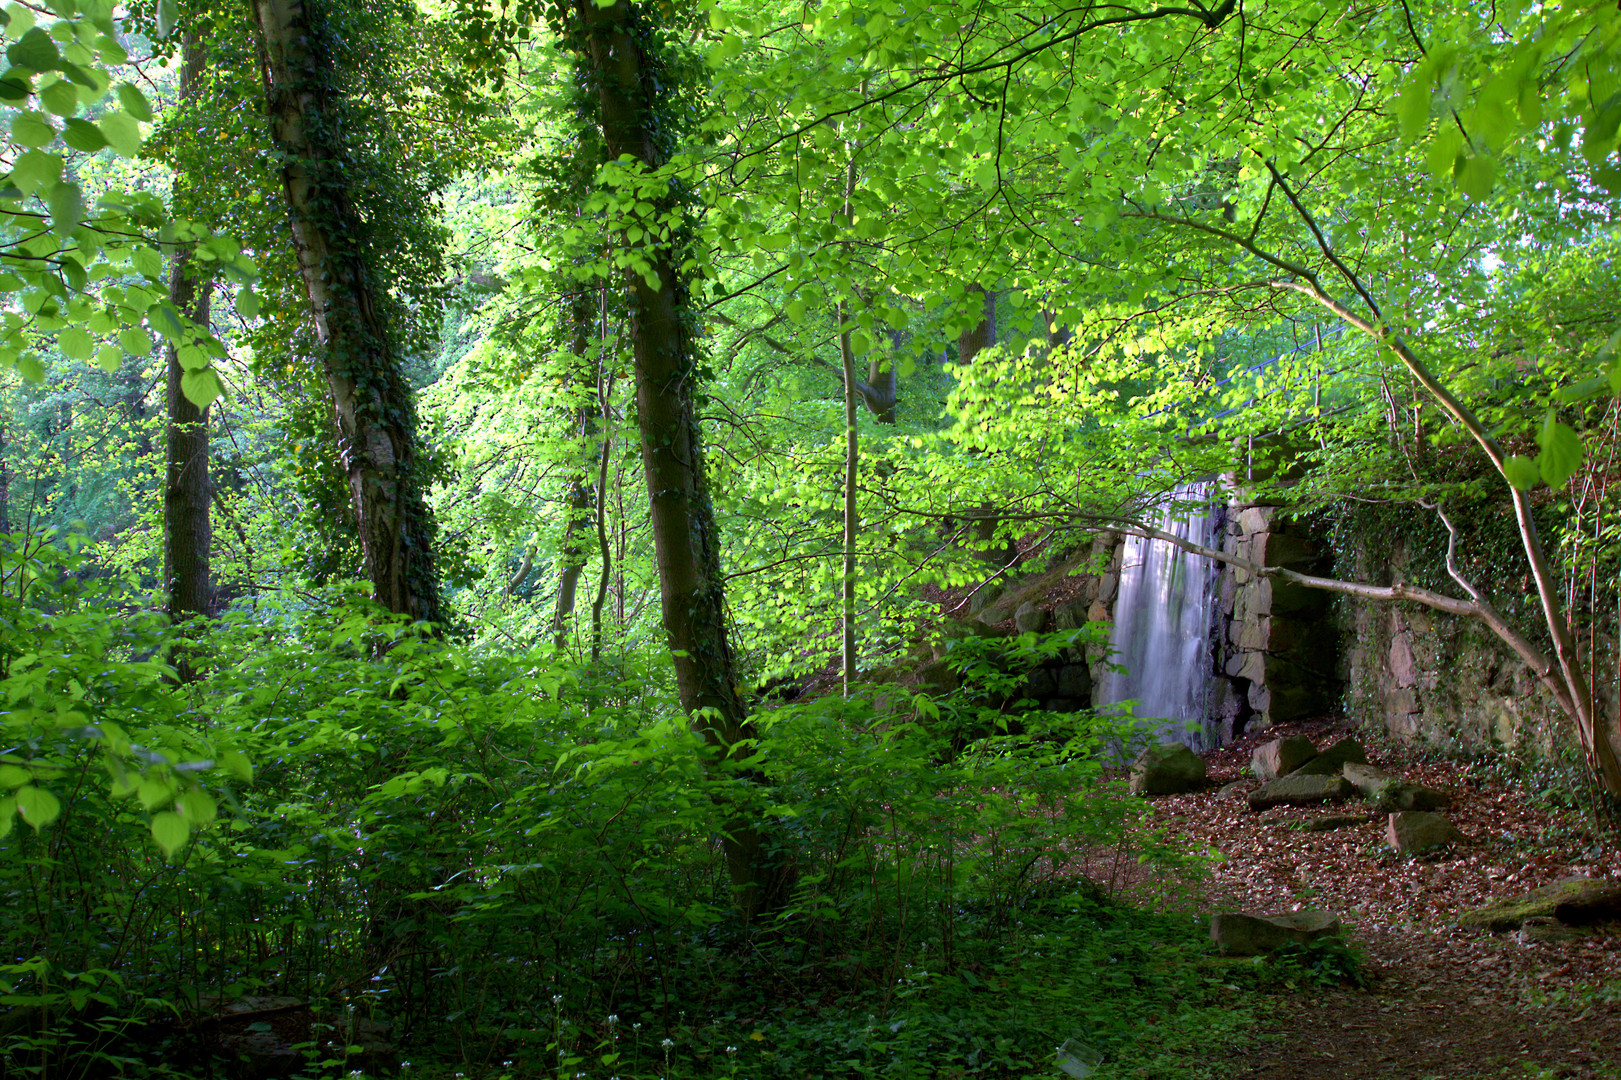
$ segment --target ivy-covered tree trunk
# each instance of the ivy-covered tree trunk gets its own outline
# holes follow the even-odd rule
[[[665,629],[672,654],[681,703],[704,738],[735,756],[744,753],[737,745],[754,734],[737,686],[737,673],[728,638],[718,537],[707,489],[695,403],[698,377],[693,314],[679,251],[665,243],[643,249],[652,263],[647,273],[627,272],[637,411]],[[574,11],[581,48],[600,99],[600,121],[609,162],[627,155],[647,171],[661,168],[668,156],[660,140],[668,136],[669,123],[661,114],[670,87],[648,45],[652,38],[650,20],[640,6],[623,0],[603,8],[594,0],[576,0]],[[733,818],[725,827],[725,850],[737,900],[745,918],[776,904],[786,883],[754,824]]]
[[[334,121],[339,103],[332,88],[334,74],[321,3],[302,0],[253,0],[253,9],[264,47],[263,79],[275,146],[284,156],[282,179],[300,272],[307,291],[333,405],[340,460],[345,471],[367,576],[377,601],[391,611],[427,621],[439,621],[439,596],[432,549],[433,521],[424,499],[417,455],[415,405],[384,315],[384,294],[361,243],[363,216],[349,197],[342,167],[342,140],[350,136]]]
[[[210,507],[212,495],[209,472],[208,408],[199,408],[182,391],[183,368],[176,345],[171,341],[165,350],[166,392],[163,576],[168,617],[178,625],[195,616],[212,614],[215,602],[210,563],[212,538]],[[191,251],[179,247],[174,254],[168,294],[173,307],[202,328],[209,322],[209,296],[206,284],[200,285]],[[207,51],[194,33],[185,36],[179,88],[182,108],[197,100]],[[181,680],[189,680],[193,673],[184,655],[177,662]],[[176,177],[177,202],[183,201],[186,177]]]

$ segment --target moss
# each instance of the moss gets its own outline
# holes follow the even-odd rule
[[[1463,913],[1458,920],[1461,926],[1498,931],[1517,930],[1527,919],[1543,917],[1563,917],[1575,910],[1584,910],[1603,903],[1607,896],[1614,904],[1621,904],[1621,888],[1612,883],[1585,878],[1572,878],[1563,880],[1518,896]]]

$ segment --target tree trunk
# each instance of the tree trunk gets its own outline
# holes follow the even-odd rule
[[[669,243],[642,248],[650,263],[648,275],[627,270],[637,412],[661,594],[662,617],[672,655],[680,700],[702,738],[739,760],[747,753],[737,745],[754,734],[737,687],[737,673],[727,634],[718,538],[706,484],[694,398],[698,377],[693,314],[679,251]],[[653,29],[639,5],[622,0],[602,8],[595,0],[576,0],[574,11],[584,53],[600,102],[600,120],[609,162],[626,155],[650,172],[666,163],[660,140],[669,122],[662,114],[670,90],[669,77],[643,48]],[[777,904],[787,879],[773,864],[754,824],[735,819],[727,823],[723,842],[737,901],[745,919]],[[668,199],[661,199],[654,212],[669,210]]]
[[[275,147],[284,158],[282,178],[300,273],[308,293],[325,372],[332,397],[340,460],[346,475],[367,577],[372,582],[375,599],[390,611],[429,621],[440,620],[438,583],[432,560],[433,521],[424,499],[416,455],[414,398],[402,375],[396,349],[382,313],[384,297],[360,244],[365,219],[348,198],[346,179],[338,169],[339,147],[331,141],[343,127],[334,123],[333,72],[320,3],[301,0],[251,0],[264,47],[263,76]]]
[[[176,343],[170,341],[165,349],[166,395],[163,572],[167,616],[178,626],[195,617],[212,615],[217,600],[211,576],[211,488],[209,472],[210,444],[208,410],[197,406],[182,391],[183,368]],[[168,295],[175,310],[205,329],[210,318],[209,285],[199,282],[190,249],[181,246],[174,251]],[[199,98],[207,50],[194,32],[185,34],[179,88],[182,110]],[[178,679],[190,683],[196,675],[184,648],[175,655]],[[176,176],[176,203],[184,202],[184,188],[192,177]]]
[[[841,571],[841,679],[843,696],[849,697],[856,678],[856,546],[859,525],[857,499],[857,486],[859,459],[858,394],[850,332],[846,320],[848,315],[847,304],[838,305],[839,343],[844,389],[845,450],[843,484],[843,519]],[[848,189],[845,209],[848,215]]]
[[[969,290],[981,294],[983,301],[983,313],[980,323],[959,335],[958,346],[958,359],[961,364],[970,364],[979,352],[994,345],[996,341],[997,330],[996,319],[996,294],[976,284]]]
[[[561,570],[552,626],[555,647],[560,650],[564,647],[568,621],[575,611],[579,580],[587,561],[587,534],[592,525],[598,496],[593,489],[588,471],[601,450],[597,440],[598,392],[593,392],[592,399],[575,407],[574,424],[575,435],[586,447],[585,463],[565,483],[566,519],[560,553]],[[570,301],[572,369],[568,379],[578,391],[589,378],[594,388],[600,384],[600,375],[587,369],[586,354],[589,349],[594,312],[590,294],[581,285]]]

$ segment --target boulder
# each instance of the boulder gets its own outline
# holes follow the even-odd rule
[[[1341,773],[1362,795],[1372,798],[1377,796],[1381,788],[1387,785],[1400,782],[1400,778],[1387,771],[1365,763],[1349,762],[1342,766]]]
[[[1216,793],[1216,797],[1224,799],[1245,796],[1253,785],[1252,781],[1240,779],[1222,786]]]
[[[1390,813],[1387,823],[1386,841],[1401,854],[1416,854],[1432,850],[1465,838],[1448,819],[1437,813],[1414,811]]]
[[[1316,939],[1337,935],[1342,927],[1339,917],[1327,911],[1308,909],[1302,911],[1277,915],[1261,915],[1241,912],[1216,914],[1211,919],[1210,936],[1224,954],[1242,956],[1262,955],[1289,944],[1309,942]]]
[[[1327,776],[1294,774],[1271,781],[1248,794],[1248,803],[1252,810],[1259,811],[1282,805],[1310,805],[1350,798],[1356,791],[1349,782],[1339,775]]]
[[[1621,919],[1621,882],[1585,877],[1571,877],[1517,896],[1496,901],[1486,906],[1463,913],[1458,920],[1462,926],[1502,932],[1520,928],[1528,919],[1553,918],[1565,923],[1580,924]]]
[[[1340,773],[1347,763],[1366,764],[1367,760],[1364,749],[1353,738],[1343,738],[1287,775],[1322,775],[1331,776]]]
[[[1188,747],[1179,743],[1153,745],[1143,751],[1133,763],[1130,773],[1130,791],[1137,795],[1154,795],[1175,794],[1193,790],[1203,785],[1206,777],[1206,763]]]
[[[1052,614],[1054,627],[1059,630],[1076,629],[1084,625],[1087,621],[1085,604],[1071,602],[1059,605],[1053,609]]]
[[[1406,782],[1390,773],[1367,764],[1347,762],[1341,772],[1376,809],[1384,812],[1407,811],[1432,811],[1441,809],[1450,804],[1451,798],[1446,793]]]
[[[1308,739],[1301,735],[1273,740],[1257,748],[1252,755],[1251,771],[1261,781],[1270,781],[1292,772],[1308,762],[1317,755],[1316,746]]]
[[[1049,613],[1037,607],[1033,601],[1028,601],[1018,607],[1014,615],[1015,628],[1020,633],[1040,633],[1046,630],[1049,622]]]

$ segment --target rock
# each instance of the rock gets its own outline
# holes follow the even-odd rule
[[[1401,854],[1415,854],[1425,852],[1465,838],[1449,820],[1440,814],[1416,811],[1405,811],[1389,814],[1385,840]]]
[[[977,615],[995,603],[1002,595],[1003,589],[999,584],[989,583],[984,585],[974,593],[969,602],[969,615]]]
[[[1052,614],[1054,627],[1061,630],[1070,629],[1076,629],[1086,624],[1086,605],[1073,602],[1059,605],[1053,609]]]
[[[1353,738],[1343,738],[1304,764],[1291,772],[1295,775],[1332,775],[1339,774],[1347,763],[1367,764],[1366,752]]]
[[[960,678],[946,660],[939,660],[919,668],[912,677],[912,681],[921,690],[947,694],[954,692],[960,687]]]
[[[1356,792],[1350,783],[1338,775],[1329,776],[1293,774],[1271,781],[1248,794],[1248,803],[1252,810],[1259,811],[1282,805],[1308,805],[1350,798]]]
[[[1299,820],[1298,826],[1303,832],[1321,832],[1330,831],[1367,824],[1371,819],[1364,815],[1327,815]]]
[[[1312,909],[1271,916],[1246,913],[1220,913],[1212,917],[1210,933],[1212,939],[1224,954],[1243,956],[1261,955],[1289,944],[1302,943],[1339,934],[1341,926],[1339,917],[1329,912]]]
[[[1349,762],[1342,765],[1341,774],[1364,796],[1375,797],[1384,786],[1400,782],[1399,778],[1385,770],[1363,763]]]
[[[1566,941],[1584,936],[1582,930],[1567,926],[1551,916],[1540,916],[1527,919],[1523,922],[1517,935],[1520,944],[1525,945]]]
[[[1142,752],[1131,767],[1130,790],[1135,795],[1154,795],[1175,794],[1193,790],[1203,785],[1206,775],[1206,763],[1188,747],[1179,743],[1153,745]]]
[[[1037,607],[1033,601],[1028,601],[1018,607],[1014,617],[1015,628],[1020,633],[1040,633],[1046,630],[1049,620],[1049,613]]]
[[[1057,669],[1057,694],[1085,701],[1090,699],[1092,691],[1092,681],[1089,667],[1084,664],[1069,664]]]
[[[1414,687],[1417,677],[1416,663],[1408,639],[1403,635],[1395,638],[1389,650],[1388,665],[1392,676],[1399,687]]]
[[[1118,583],[1118,575],[1112,571],[1104,574],[1099,578],[1097,600],[1106,604],[1114,601]]]
[[[1271,741],[1257,748],[1252,755],[1251,771],[1261,781],[1271,781],[1294,771],[1317,755],[1316,747],[1309,739],[1302,736],[1295,736]]]
[[[1216,798],[1232,798],[1246,795],[1252,786],[1252,782],[1247,780],[1239,780],[1226,784],[1216,792]]]
[[[1459,925],[1501,932],[1515,929],[1529,919],[1551,917],[1567,923],[1581,924],[1621,918],[1621,882],[1585,877],[1570,877],[1541,888],[1462,913]]]
[[[1087,613],[1087,622],[1102,622],[1109,621],[1109,609],[1101,602],[1094,602],[1089,607]]]
[[[1030,671],[1021,685],[1014,690],[1013,697],[1018,698],[1030,698],[1040,700],[1058,695],[1055,672],[1048,668],[1037,668]]]
[[[1384,812],[1406,811],[1435,811],[1450,805],[1452,799],[1446,793],[1406,782],[1387,771],[1363,763],[1349,762],[1342,767],[1342,773],[1377,810]]]

